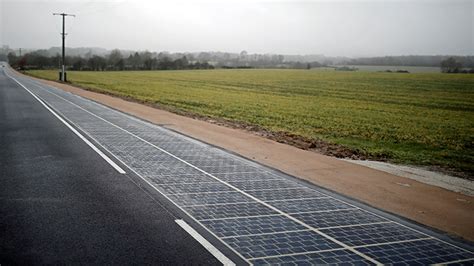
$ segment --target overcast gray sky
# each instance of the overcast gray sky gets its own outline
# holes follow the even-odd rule
[[[95,47],[174,52],[214,51],[235,52],[246,50],[250,53],[311,54],[322,54],[332,56],[360,56],[430,54],[474,55],[474,0],[410,0],[388,1],[266,1],[262,0],[180,1],[127,0],[107,1],[83,1],[73,0],[51,1],[0,0],[0,44],[26,48],[47,48],[60,45],[61,17],[52,16],[53,12],[73,12],[77,17],[67,19],[67,47]]]

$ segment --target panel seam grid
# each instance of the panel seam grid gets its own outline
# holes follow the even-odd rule
[[[350,246],[332,237],[309,225],[297,219],[275,207],[257,198],[234,186],[226,182],[221,180],[213,175],[197,167],[173,154],[146,140],[135,134],[130,132],[111,122],[97,115],[74,103],[52,92],[47,91],[47,92],[56,96],[84,111],[113,126],[131,135],[157,149],[180,161],[189,166],[211,177],[225,185],[235,190],[265,206],[280,214],[309,229],[329,240],[347,249],[363,258],[381,266],[380,262],[367,255],[356,250]],[[178,204],[171,201],[176,205]]]

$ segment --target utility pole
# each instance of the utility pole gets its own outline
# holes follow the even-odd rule
[[[65,30],[65,18],[66,16],[70,16],[74,17],[76,16],[72,14],[60,13],[53,13],[53,15],[58,15],[62,16],[62,51],[61,70],[60,77],[59,79],[64,82],[66,82],[65,59],[65,39],[66,35]]]
[[[19,57],[21,57],[21,48],[19,48]]]

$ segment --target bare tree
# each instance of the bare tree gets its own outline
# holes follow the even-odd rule
[[[444,73],[459,73],[462,67],[462,63],[456,61],[456,59],[452,57],[442,61],[441,64],[441,71]]]

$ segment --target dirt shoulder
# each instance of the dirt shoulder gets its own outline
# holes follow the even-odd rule
[[[143,119],[166,127],[236,153],[289,174],[356,199],[373,206],[466,239],[474,242],[474,197],[468,196],[441,188],[348,162],[331,157],[278,142],[242,129],[225,127],[217,124],[182,116],[163,110],[111,96],[85,90],[65,84],[50,81],[40,80],[45,83],[93,100]]]

